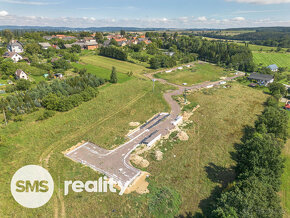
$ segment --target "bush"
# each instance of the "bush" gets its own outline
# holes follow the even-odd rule
[[[18,116],[14,117],[13,121],[15,122],[19,122],[23,121],[23,117],[21,116]]]
[[[45,110],[43,114],[38,117],[37,121],[48,119],[49,117],[53,117],[55,115],[55,111],[47,110]]]

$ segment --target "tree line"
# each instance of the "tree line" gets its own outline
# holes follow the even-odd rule
[[[104,80],[93,75],[88,73],[75,77],[62,80],[55,80],[50,83],[43,81],[38,84],[35,88],[25,91],[20,91],[1,99],[0,104],[0,108],[2,112],[4,109],[7,119],[12,119],[12,117],[26,113],[30,113],[37,110],[37,108],[43,107],[50,110],[61,111],[67,111],[77,106],[82,102],[87,101],[95,97],[97,93],[96,88],[101,85],[104,84]]]

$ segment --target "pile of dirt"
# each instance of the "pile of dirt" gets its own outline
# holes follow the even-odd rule
[[[142,194],[149,193],[149,192],[148,188],[147,188],[149,184],[146,180],[146,179],[150,174],[146,172],[142,172],[139,177],[137,177],[131,185],[126,189],[124,193],[127,194],[131,193],[131,192],[135,191],[139,194]]]
[[[181,141],[186,141],[190,138],[189,137],[186,132],[182,131],[180,131],[177,136]]]
[[[143,168],[145,168],[149,166],[149,161],[138,155],[134,154],[133,153],[130,157],[130,161],[131,161],[135,164]]]
[[[140,123],[138,122],[131,122],[130,121],[129,126],[134,127],[136,127],[140,125]]]
[[[161,161],[163,158],[163,152],[159,151],[161,150],[156,150],[155,152],[155,156],[157,161]]]

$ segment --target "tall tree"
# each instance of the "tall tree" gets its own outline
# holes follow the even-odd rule
[[[14,35],[13,34],[11,30],[6,29],[6,30],[3,31],[3,35],[5,39],[5,42],[8,43],[12,40]]]
[[[113,65],[111,74],[110,78],[110,82],[113,83],[117,83],[118,81],[116,69]]]

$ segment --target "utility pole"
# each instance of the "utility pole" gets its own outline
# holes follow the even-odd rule
[[[5,123],[6,127],[7,125],[7,121],[5,111],[3,108],[3,112]]]
[[[155,83],[156,79],[152,79],[153,83],[153,92],[154,94]]]

